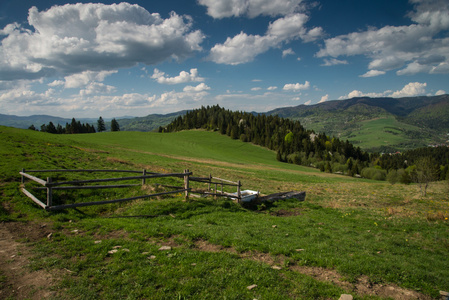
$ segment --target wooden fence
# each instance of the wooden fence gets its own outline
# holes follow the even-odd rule
[[[210,176],[208,177],[195,177],[191,176],[193,173],[185,169],[183,173],[158,173],[148,172],[145,170],[141,171],[125,170],[27,170],[23,169],[19,173],[22,177],[22,192],[32,200],[46,210],[55,210],[78,207],[122,202],[164,195],[180,193],[184,193],[185,199],[189,199],[189,192],[193,190],[190,187],[190,181],[192,181],[209,184],[207,190],[195,190],[195,193],[202,194],[206,196],[210,195],[219,196],[225,196],[236,199],[240,203],[241,195],[241,181],[235,182]],[[184,179],[184,186],[177,186],[159,185],[167,188],[171,188],[175,190],[127,198],[110,200],[56,205],[53,204],[53,191],[62,190],[91,189],[100,189],[121,188],[145,185],[147,179],[163,178],[166,177],[175,177]],[[93,173],[97,172],[120,173],[129,173],[142,174],[138,176],[117,177],[115,178],[93,179],[62,181],[58,182],[49,177],[44,180],[28,173],[60,173],[62,172],[78,172]],[[25,188],[25,178],[29,179],[43,186],[35,189],[39,190],[43,189],[47,191],[47,198],[45,203],[40,200]],[[139,180],[140,184],[102,184],[106,182],[132,181],[130,180]],[[223,191],[223,186],[233,186],[237,187],[237,193],[228,193]],[[93,183],[103,183],[100,185],[87,185]],[[222,187],[220,191],[217,190],[218,186]],[[212,185],[216,188],[211,189]],[[197,196],[193,193],[192,196]]]

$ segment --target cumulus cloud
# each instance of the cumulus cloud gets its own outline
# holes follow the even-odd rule
[[[356,97],[370,97],[374,98],[379,97],[391,97],[395,98],[406,97],[412,97],[421,95],[425,95],[426,93],[425,89],[427,85],[427,83],[411,82],[406,85],[400,90],[395,91],[387,90],[383,92],[377,93],[372,92],[368,93],[363,92],[358,90],[354,90],[347,95],[339,97],[340,100],[344,99],[348,99]]]
[[[98,72],[90,71],[86,71],[68,76],[64,76],[64,87],[67,88],[79,88],[87,85],[90,83],[100,81],[100,82],[104,81],[105,77],[106,77],[112,74],[117,73],[117,71],[113,70],[115,71],[102,71]],[[55,81],[51,83],[49,84],[54,86],[55,82]],[[62,81],[56,81],[56,84],[60,84],[58,83]]]
[[[304,84],[297,83],[293,84],[285,84],[283,88],[283,90],[289,91],[291,90],[295,91],[306,90],[310,88],[310,82],[306,80]]]
[[[315,56],[320,57],[333,57],[363,55],[371,60],[368,67],[370,70],[385,71],[399,69],[396,75],[407,75],[419,73],[449,73],[449,44],[446,36],[449,29],[449,2],[444,0],[411,0],[415,9],[407,15],[414,23],[407,26],[385,26],[381,28],[370,28],[365,31],[351,33],[324,40],[324,46]]]
[[[305,29],[305,24],[308,20],[308,16],[302,13],[297,13],[280,18],[269,24],[267,31],[265,35],[249,35],[243,32],[238,34],[232,38],[228,37],[223,44],[217,44],[211,49],[209,59],[217,63],[236,65],[252,61],[256,56],[291,40],[300,39],[304,41],[312,41],[318,37],[317,32],[322,32],[322,28],[309,30]]]
[[[374,70],[369,70],[369,71],[362,75],[359,76],[362,77],[366,78],[370,77],[373,77],[381,75],[383,75],[387,72],[384,71]]]
[[[277,86],[271,86],[267,88],[267,90],[272,91],[277,89]]]
[[[175,84],[191,82],[199,82],[204,80],[204,78],[198,76],[198,69],[194,68],[190,70],[190,73],[185,71],[181,71],[179,75],[174,77],[169,77],[165,76],[165,73],[158,70],[159,69],[154,69],[154,72],[151,78],[156,80],[158,83],[163,84]]]
[[[24,27],[16,23],[7,25],[0,33],[5,36],[1,41],[0,52],[0,80],[33,79],[51,76],[57,74],[68,75],[81,73],[85,71],[102,71],[134,66],[139,63],[151,65],[170,59],[182,59],[190,56],[193,52],[201,50],[200,44],[204,38],[202,32],[192,30],[193,19],[172,13],[165,19],[158,14],[149,12],[139,5],[126,3],[108,5],[97,3],[78,3],[59,6],[54,6],[45,11],[40,11],[35,7],[29,8],[28,25]]]
[[[92,82],[84,89],[80,90],[80,94],[81,96],[85,96],[95,94],[107,94],[116,91],[116,89],[114,86],[106,85],[100,82]]]
[[[438,90],[435,94],[436,96],[441,95],[447,94],[446,93],[446,91],[442,90]]]
[[[425,88],[427,85],[427,83],[411,82],[410,83],[403,87],[403,89],[393,92],[390,96],[395,98],[404,97],[409,97],[413,96],[424,95],[425,93]]]
[[[282,53],[282,57],[285,57],[289,55],[293,55],[296,53],[290,48],[283,50]]]
[[[208,86],[204,83],[201,83],[196,86],[187,86],[182,90],[185,92],[201,92],[205,91],[210,90],[210,87]]]
[[[312,101],[310,100],[309,100],[305,102],[304,105],[311,105]]]
[[[207,7],[207,12],[211,17],[220,19],[220,18],[245,16],[252,18],[262,15],[272,16],[285,15],[301,10],[301,4],[303,0],[198,0],[199,4]]]
[[[328,101],[329,97],[329,96],[327,93],[326,95],[321,97],[320,101],[317,103],[322,103]]]

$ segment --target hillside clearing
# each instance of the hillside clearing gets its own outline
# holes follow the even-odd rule
[[[30,289],[27,296],[57,290],[56,298],[143,298],[164,299],[168,298],[313,299],[337,299],[342,293],[349,293],[360,299],[374,299],[388,297],[403,299],[438,297],[439,290],[448,290],[448,271],[444,264],[449,250],[449,200],[444,182],[431,184],[427,198],[420,197],[419,188],[414,185],[398,185],[323,173],[313,169],[276,162],[273,152],[208,132],[198,131],[173,134],[139,133],[106,133],[87,135],[58,136],[24,130],[0,127],[1,206],[0,219],[9,224],[22,224],[39,232],[34,239],[14,235],[16,243],[31,250],[20,252],[26,259],[20,268],[26,274],[49,274],[53,279],[53,286]],[[54,212],[46,212],[20,194],[18,171],[23,168],[37,169],[66,168],[151,169],[160,173],[190,169],[196,175],[212,175],[244,182],[244,188],[260,190],[265,194],[289,190],[304,190],[308,194],[305,202],[287,200],[246,209],[229,200],[208,198],[183,202],[183,196],[178,196]],[[10,295],[14,287],[12,273],[1,270],[1,290]],[[102,199],[110,196],[92,191],[87,197]],[[6,259],[1,268],[15,265]],[[398,292],[388,295],[381,289]],[[163,246],[171,246],[169,250],[158,250]],[[130,194],[140,191],[130,190]]]

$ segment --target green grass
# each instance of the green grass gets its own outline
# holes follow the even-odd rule
[[[169,134],[122,132],[81,135],[57,135],[0,127],[0,186],[1,202],[0,217],[2,221],[51,224],[52,238],[29,243],[34,252],[30,272],[43,269],[56,274],[63,274],[57,282],[61,298],[91,299],[96,298],[208,299],[213,298],[250,299],[337,299],[341,293],[351,293],[358,298],[376,298],[358,294],[327,281],[320,281],[296,271],[291,266],[319,267],[337,271],[345,283],[354,283],[361,275],[368,276],[370,284],[394,284],[438,298],[438,290],[448,290],[449,271],[445,265],[449,250],[449,201],[444,183],[431,184],[427,198],[421,198],[418,186],[397,185],[323,173],[313,169],[276,162],[274,152],[211,132],[191,131]],[[209,175],[242,181],[244,189],[256,189],[265,194],[282,191],[303,190],[308,194],[305,202],[289,200],[247,208],[225,199],[195,199],[185,202],[181,195],[110,205],[87,207],[56,212],[45,212],[19,192],[20,178],[18,171],[23,168],[146,169],[159,172],[178,172],[188,168],[197,176]],[[77,192],[59,196],[67,201],[82,199],[102,200],[106,197],[133,195],[145,192],[137,188],[115,192]],[[162,245],[171,245],[170,251],[158,251]],[[121,246],[115,254],[107,254],[115,246]],[[272,264],[282,266],[281,270],[271,269]],[[246,288],[254,283],[258,286],[251,290]]]
[[[347,139],[352,143],[364,149],[379,149],[381,146],[402,149],[406,144],[407,146],[414,145],[415,147],[424,146],[428,143],[427,137],[423,133],[421,128],[400,122],[394,116],[389,116],[360,122],[361,127],[349,133],[349,135],[343,135],[342,138]],[[415,138],[411,138],[414,134]]]

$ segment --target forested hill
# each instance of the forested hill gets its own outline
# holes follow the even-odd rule
[[[406,181],[411,178],[418,162],[425,158],[429,162],[425,164],[431,167],[434,179],[445,179],[448,173],[449,159],[449,147],[429,148],[424,151],[416,150],[404,154],[388,155],[381,155],[377,153],[368,153],[353,145],[348,140],[344,141],[334,137],[330,137],[323,133],[316,133],[303,127],[300,122],[282,118],[277,115],[257,114],[227,110],[216,105],[211,107],[205,107],[187,112],[184,116],[179,116],[171,123],[164,127],[159,127],[159,132],[170,132],[194,129],[202,129],[216,131],[229,136],[233,139],[239,139],[244,142],[250,142],[276,151],[278,161],[316,167],[326,172],[347,174],[351,176],[358,175],[369,178],[378,179],[386,179],[388,170],[408,170],[405,177],[401,171],[402,180]]]
[[[268,115],[276,115],[294,120],[299,120],[304,127],[318,131],[326,132],[329,136],[336,136],[350,141],[363,149],[374,151],[390,152],[415,148],[438,144],[446,143],[449,130],[449,95],[442,95],[438,96],[428,96],[397,98],[372,98],[366,97],[328,101],[314,105],[303,105],[280,108],[267,112]]]
[[[158,128],[160,132],[169,132],[193,129],[203,129],[215,131],[228,135],[233,139],[238,139],[268,148],[277,152],[277,159],[281,161],[310,166],[316,163],[337,161],[345,164],[349,159],[354,172],[359,173],[362,168],[368,166],[370,159],[370,155],[347,141],[343,142],[336,138],[330,138],[323,133],[317,134],[310,130],[306,130],[298,121],[294,121],[274,115],[255,114],[243,112],[227,110],[216,105],[211,107],[205,107],[187,112],[184,116],[180,116],[167,126]],[[329,169],[331,164],[322,164],[323,170]]]

